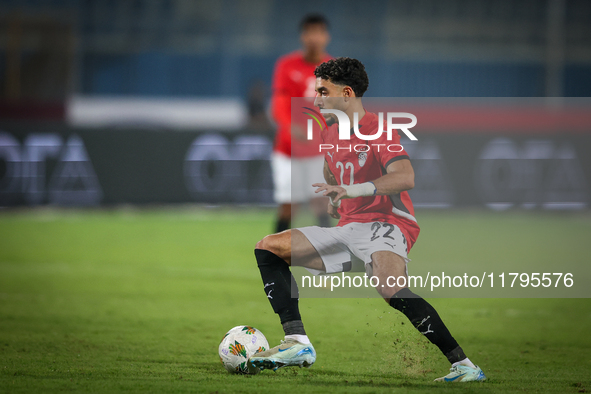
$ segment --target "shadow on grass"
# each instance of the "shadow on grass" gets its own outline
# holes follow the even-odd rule
[[[432,377],[422,376],[410,376],[402,374],[393,374],[389,375],[367,372],[357,373],[343,372],[335,370],[320,368],[315,369],[285,368],[280,369],[276,372],[266,370],[256,375],[241,375],[228,373],[218,362],[199,362],[192,365],[194,374],[204,377],[211,383],[215,380],[236,383],[242,382],[246,384],[259,386],[266,383],[286,385],[281,387],[297,386],[301,388],[308,387],[313,391],[324,391],[329,392],[337,388],[341,390],[355,387],[369,389],[373,388],[379,390],[391,388],[404,388],[421,392],[434,389],[438,391],[457,391],[460,387],[456,384],[448,384],[432,381]],[[490,381],[476,382],[461,385],[461,389],[471,392],[489,392],[495,387],[490,385]],[[243,386],[246,392],[249,386]]]

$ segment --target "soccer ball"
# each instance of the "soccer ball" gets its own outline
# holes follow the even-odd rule
[[[248,360],[251,356],[259,352],[265,351],[269,349],[269,344],[263,333],[255,328],[248,326],[236,326],[228,331],[223,338],[219,346],[219,353],[220,359],[225,369],[232,373],[249,374],[255,374],[261,371],[259,369],[249,365]]]

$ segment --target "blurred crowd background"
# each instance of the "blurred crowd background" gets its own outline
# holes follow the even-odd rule
[[[585,98],[591,96],[591,3],[587,0],[399,0],[335,1],[221,0],[0,0],[0,206],[49,204],[74,205],[199,202],[272,204],[270,172],[268,162],[275,126],[267,114],[273,68],[277,57],[299,48],[298,22],[306,13],[319,12],[329,18],[332,40],[328,48],[330,55],[356,57],[364,62],[371,80],[367,97],[421,97],[425,103],[452,103],[459,111],[472,101],[465,98],[537,98],[544,97]],[[463,149],[484,153],[461,164],[453,161],[458,152],[444,143],[455,136],[431,128],[423,133],[423,145],[413,149],[425,164],[424,178],[434,189],[423,189],[425,206],[492,205],[535,207],[557,202],[563,207],[585,208],[588,204],[591,176],[585,150],[590,147],[586,100],[563,101],[561,108],[576,109],[582,120],[575,129],[555,128],[538,135],[535,126],[496,134],[488,127],[486,137],[475,131],[473,140],[460,138]],[[447,179],[448,186],[436,185],[458,166],[474,168],[482,158],[503,160],[532,159],[539,163],[539,171],[505,162],[489,171],[500,186],[491,194],[484,189],[464,190],[459,185],[467,179]],[[548,162],[559,157],[566,166],[558,176],[547,172]],[[533,99],[534,106],[544,113],[544,101]],[[524,178],[536,185],[524,189]],[[433,98],[459,98],[444,102]],[[467,174],[469,182],[479,176]]]
[[[245,99],[259,89],[266,93],[276,57],[299,47],[298,22],[309,11],[321,12],[330,19],[332,40],[329,50],[334,56],[345,55],[363,60],[374,82],[367,94],[374,97],[407,96],[498,96],[588,96],[591,88],[591,4],[585,0],[419,0],[320,1],[230,0],[1,0],[0,7],[2,26],[2,90],[6,99],[64,99],[73,95],[95,95],[181,97],[239,97]]]

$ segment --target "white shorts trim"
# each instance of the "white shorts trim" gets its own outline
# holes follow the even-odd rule
[[[314,275],[344,272],[361,272],[365,271],[368,275],[372,274],[371,264],[372,260],[371,255],[378,251],[389,251],[401,256],[408,264],[407,242],[399,227],[385,222],[373,222],[369,223],[351,223],[341,227],[324,228],[315,226],[298,228],[310,242],[319,254],[326,268],[326,272],[305,268]],[[292,261],[292,265],[302,265],[296,261]]]
[[[292,158],[280,152],[272,152],[271,161],[274,185],[274,196],[275,202],[279,204],[296,203],[304,203],[317,196],[314,192],[315,190],[312,184],[325,182],[323,174],[324,156],[317,156],[302,158]]]

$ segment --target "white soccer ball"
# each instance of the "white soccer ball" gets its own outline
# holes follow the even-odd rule
[[[265,351],[269,349],[269,344],[263,333],[255,328],[248,326],[236,326],[228,331],[223,338],[219,346],[219,353],[220,359],[226,370],[232,373],[249,374],[255,374],[261,371],[249,365],[248,360],[251,356],[259,352]]]

